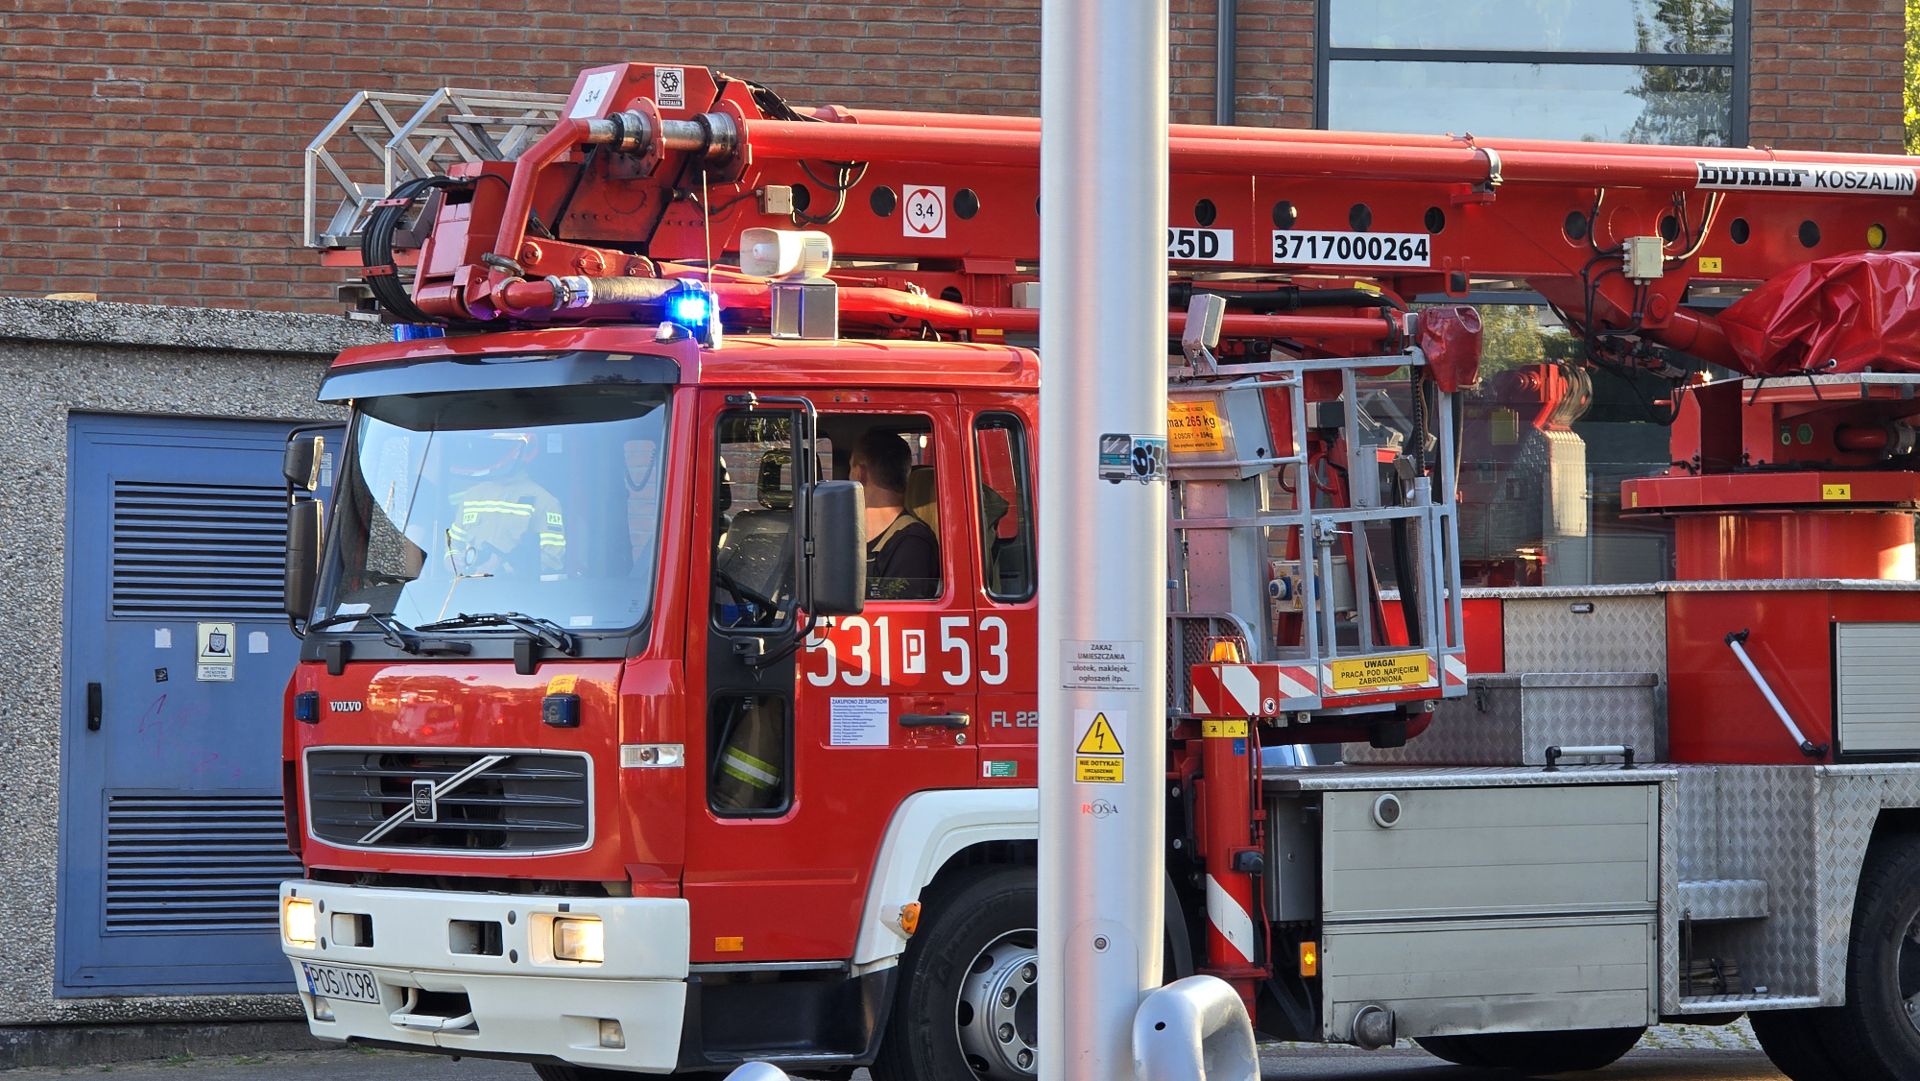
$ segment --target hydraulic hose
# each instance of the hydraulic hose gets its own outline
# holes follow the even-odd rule
[[[393,237],[418,201],[432,191],[464,186],[469,182],[442,176],[433,176],[406,180],[377,203],[361,233],[362,279],[377,302],[402,322],[419,324],[442,323],[457,326],[474,325],[466,321],[443,319],[428,314],[416,305],[399,276],[394,257]]]
[[[1358,288],[1306,289],[1295,287],[1255,290],[1235,290],[1181,282],[1169,288],[1169,303],[1176,309],[1183,309],[1194,295],[1213,295],[1223,297],[1231,307],[1257,314],[1268,314],[1323,307],[1367,307],[1401,310],[1405,307],[1395,298],[1376,291]]]

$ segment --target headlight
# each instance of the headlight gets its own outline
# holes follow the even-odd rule
[[[552,951],[556,959],[576,962],[599,963],[604,962],[604,928],[601,920],[596,917],[556,917],[552,924]]]
[[[313,948],[317,941],[317,921],[314,900],[301,898],[288,898],[283,902],[281,924],[284,940],[295,947]]]

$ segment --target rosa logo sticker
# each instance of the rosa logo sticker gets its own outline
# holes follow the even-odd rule
[[[944,186],[913,186],[903,188],[903,235],[910,237],[929,237],[944,238],[946,234],[946,195]]]

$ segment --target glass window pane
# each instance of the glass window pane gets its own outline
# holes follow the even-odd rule
[[[1729,54],[1733,51],[1732,0],[1328,0],[1329,40],[1333,48],[1460,49],[1542,51]]]
[[[983,415],[976,423],[976,447],[981,521],[982,569],[988,595],[998,601],[1024,601],[1034,594],[1034,565],[1029,473],[1024,432],[1018,418],[1008,414]]]
[[[1381,61],[1334,61],[1328,66],[1328,124],[1331,129],[1429,133],[1454,132],[1490,136],[1683,145],[1724,146],[1731,142],[1732,69],[1724,67],[1524,64]]]
[[[1666,393],[1666,385],[1645,374],[1636,390],[1580,364],[1580,342],[1537,307],[1482,305],[1486,355],[1480,381],[1461,397],[1459,535],[1463,580],[1470,586],[1586,585],[1655,581],[1671,577],[1672,527],[1667,519],[1623,514],[1619,487],[1625,479],[1660,473],[1671,461],[1670,429],[1649,418],[1643,399]]]

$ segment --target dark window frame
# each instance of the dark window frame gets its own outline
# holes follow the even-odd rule
[[[969,426],[975,485],[974,500],[976,504],[985,485],[980,433],[987,428],[1007,431],[1010,436],[1010,449],[1014,459],[1015,487],[1022,504],[1009,509],[1021,514],[1024,523],[1028,573],[1025,592],[1004,595],[997,592],[991,571],[990,544],[983,521],[975,521],[981,532],[977,553],[983,594],[997,604],[1016,605],[1032,601],[1037,593],[1037,539],[1033,525],[1033,487],[1031,438],[1025,419],[1016,412],[994,409],[976,413]]]
[[[1521,64],[1537,66],[1586,65],[1645,67],[1723,67],[1732,70],[1729,146],[1740,147],[1748,145],[1751,0],[1732,0],[1732,45],[1729,53],[1554,52],[1517,50],[1332,47],[1330,42],[1331,6],[1341,0],[1318,0],[1315,36],[1315,127],[1329,128],[1330,96],[1328,92],[1331,66],[1334,61],[1402,61],[1407,62]]]

